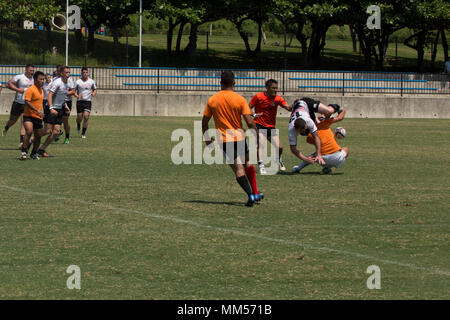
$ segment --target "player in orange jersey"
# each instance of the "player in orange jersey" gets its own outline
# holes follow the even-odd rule
[[[221,75],[221,91],[210,97],[204,110],[202,122],[202,126],[203,136],[208,130],[208,122],[214,117],[215,127],[221,134],[221,146],[228,163],[233,171],[235,175],[237,182],[248,195],[248,199],[246,206],[252,207],[254,202],[263,199],[263,194],[259,192],[257,188],[255,167],[249,163],[249,151],[244,131],[242,128],[241,117],[243,117],[248,127],[256,132],[256,127],[251,115],[251,111],[245,99],[234,91],[235,82],[233,72],[229,71],[223,71]],[[210,139],[204,139],[207,146],[214,142]]]
[[[338,168],[344,163],[349,154],[349,148],[345,147],[341,148],[336,140],[336,134],[330,129],[330,125],[343,120],[346,112],[344,108],[341,108],[341,113],[336,118],[328,117],[322,117],[317,125],[317,131],[321,144],[321,151],[322,157],[325,162],[323,166],[323,173],[327,174],[331,173],[331,168],[334,167]],[[299,172],[310,163],[304,161],[299,165],[294,167],[293,172]],[[309,134],[306,139],[307,143],[314,144],[314,140],[311,134]],[[315,156],[313,153],[310,157]]]

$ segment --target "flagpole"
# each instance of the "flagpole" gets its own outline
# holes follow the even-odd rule
[[[69,37],[68,18],[68,14],[69,0],[67,0],[66,5],[66,58],[65,62],[66,66],[68,66],[68,62],[69,48]]]
[[[140,0],[140,4],[139,25],[139,68],[143,67],[142,66],[142,0]]]

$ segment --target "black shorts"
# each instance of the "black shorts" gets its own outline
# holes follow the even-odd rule
[[[21,104],[17,102],[13,102],[11,109],[10,115],[13,116],[17,116],[17,117],[22,115],[24,111],[25,104]]]
[[[33,130],[42,129],[43,127],[42,120],[38,118],[29,116],[24,116],[23,118],[23,122],[31,122],[33,125]]]
[[[64,109],[52,109],[58,112],[56,113],[58,114],[53,115],[51,111],[48,117],[48,121],[47,123],[54,125],[61,125],[63,121],[63,117],[65,113]]]
[[[44,123],[48,123],[48,119],[50,112],[50,110],[49,105],[47,100],[44,100],[43,103],[43,108],[44,116],[43,121]]]
[[[72,110],[72,102],[70,99],[69,101],[65,101],[65,104],[63,104],[64,116],[70,116],[70,112],[65,111],[65,106],[66,104],[70,111]]]
[[[91,101],[77,101],[77,106],[76,104],[77,109],[77,113],[83,113],[85,111],[90,113],[91,111]]]
[[[268,139],[271,139],[272,136],[276,136],[278,135],[275,127],[266,127],[259,124],[255,122],[256,126],[258,130],[267,130],[265,131],[260,132],[265,135]]]
[[[231,142],[226,142],[222,143],[222,150],[227,161],[227,163],[234,163],[234,161],[239,155],[241,163],[244,164],[245,162],[245,156],[249,151],[248,144],[246,139],[243,139],[243,140]]]

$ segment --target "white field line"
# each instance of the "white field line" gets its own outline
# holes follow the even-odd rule
[[[371,261],[369,262],[374,264],[374,262],[403,267],[424,272],[446,276],[450,276],[450,271],[433,268],[423,267],[413,264],[384,259],[372,256],[349,251],[307,244],[296,241],[284,240],[245,232],[228,228],[219,227],[203,224],[188,220],[167,216],[163,216],[140,211],[117,207],[101,203],[94,202],[90,202],[68,197],[54,196],[49,194],[29,191],[23,189],[2,185],[0,185],[0,188],[11,190],[16,192],[48,198],[75,202],[92,206],[102,207],[110,210],[127,213],[143,215],[151,218],[164,220],[194,226],[200,229],[208,229],[228,233],[232,233],[244,237],[257,239],[270,242],[293,246],[299,246],[308,249],[323,252],[334,253]]]

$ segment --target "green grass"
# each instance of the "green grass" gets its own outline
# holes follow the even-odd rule
[[[257,57],[249,58],[246,53],[243,41],[237,33],[229,35],[214,35],[209,38],[208,49],[206,51],[206,36],[204,32],[198,35],[196,60],[190,62],[185,55],[175,55],[168,57],[166,51],[166,34],[143,34],[143,49],[142,66],[218,68],[253,68],[261,70],[298,69],[311,69],[304,66],[301,56],[301,48],[299,42],[294,38],[292,45],[286,49],[286,66],[284,62],[284,41],[283,36],[267,33],[267,44],[262,44],[262,51]],[[0,64],[22,64],[26,61],[36,64],[56,65],[65,63],[65,33],[61,31],[53,32],[54,44],[58,48],[58,53],[55,57],[49,53],[43,54],[47,48],[45,32],[33,30],[4,30]],[[338,35],[342,34],[337,27],[332,27],[328,35],[321,66],[321,70],[371,70],[370,66],[365,66],[363,56],[353,52],[351,40],[345,39],[338,39]],[[118,49],[113,46],[112,37],[96,35],[96,48],[87,58],[87,66],[127,66],[126,53],[126,37],[120,38]],[[396,58],[395,43],[390,43],[385,64],[385,70],[410,72],[416,70],[416,64],[417,54],[415,50],[405,46],[400,41],[398,45],[398,54]],[[69,52],[69,64],[80,66],[85,65],[84,43],[77,45],[75,38],[71,33]],[[435,64],[430,63],[430,51],[426,50],[424,65],[426,72],[443,72],[444,56],[440,45]],[[129,37],[128,66],[138,66],[138,37]],[[181,49],[185,48],[188,42],[188,35],[183,35]],[[252,36],[250,40],[252,48],[256,46],[256,37]],[[175,50],[176,33],[173,42],[173,50]],[[280,46],[275,46],[276,41],[280,41]]]
[[[33,161],[18,161],[18,126],[11,128],[7,136],[0,139],[0,299],[447,299],[450,282],[450,221],[448,208],[450,179],[449,120],[413,120],[347,119],[342,124],[349,134],[342,144],[350,147],[350,157],[343,166],[331,175],[321,175],[319,166],[310,166],[301,174],[258,176],[259,188],[267,195],[261,204],[248,208],[243,205],[246,198],[226,165],[173,165],[170,156],[175,143],[170,140],[173,129],[185,128],[193,132],[193,118],[145,117],[92,117],[85,141],[74,135],[70,145],[52,144],[47,150],[54,157]],[[81,290],[66,289],[68,265],[78,265],[81,269]],[[381,269],[381,290],[368,290],[366,268],[377,264]],[[278,119],[282,142],[285,146],[284,160],[288,170],[299,162],[288,152],[286,120]],[[300,145],[305,153],[312,150],[303,140]],[[4,123],[8,117],[0,116],[0,123]]]

